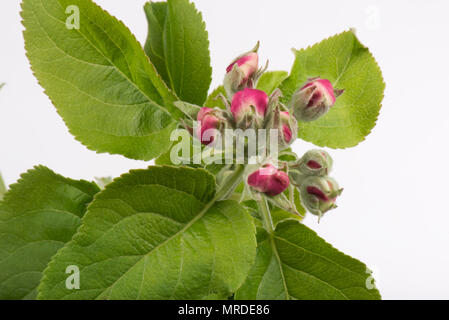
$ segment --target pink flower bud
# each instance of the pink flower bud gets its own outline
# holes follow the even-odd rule
[[[269,98],[267,94],[260,90],[247,88],[241,91],[240,91],[235,94],[231,104],[231,112],[233,115],[238,128],[246,129],[251,127],[255,127],[259,128],[262,126],[267,110]]]
[[[269,164],[253,173],[249,176],[247,181],[249,186],[253,188],[257,191],[265,194],[268,196],[275,196],[280,194],[288,188],[289,184],[289,179],[288,175],[284,172],[279,170],[275,167]]]
[[[227,67],[226,71],[227,73],[231,72],[234,66],[237,65],[241,71],[242,71],[244,76],[243,81],[247,81],[258,69],[259,58],[257,53],[255,52],[251,52],[239,58],[232,63]]]
[[[290,107],[293,111],[294,115],[299,121],[308,122],[316,120],[326,114],[335,103],[337,96],[343,93],[341,90],[335,90],[329,80],[317,78],[309,81],[305,86],[300,89],[293,95]]]
[[[284,141],[287,145],[291,143],[295,137],[292,135],[297,134],[297,124],[295,119],[291,116],[289,112],[284,111],[280,113],[281,125],[281,129]]]
[[[237,58],[227,67],[226,71],[226,75],[224,81],[224,88],[226,92],[229,99],[232,100],[235,93],[243,89],[248,87],[252,88],[258,77],[258,69],[259,57],[257,52],[259,47],[259,42],[255,48],[248,52],[242,55]]]
[[[336,208],[336,199],[342,193],[343,189],[340,189],[336,181],[330,177],[308,176],[301,182],[300,191],[301,200],[303,204],[308,210],[310,212],[315,215],[321,216],[328,211]]]
[[[213,143],[216,137],[219,132],[218,131],[221,122],[219,118],[214,114],[216,113],[214,109],[204,107],[199,110],[197,117],[198,127],[196,128],[195,137],[202,142],[201,143],[205,145],[209,145]]]

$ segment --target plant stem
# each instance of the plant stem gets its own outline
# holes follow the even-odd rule
[[[274,233],[274,227],[270,211],[268,204],[268,202],[265,196],[262,196],[262,200],[258,202],[259,209],[262,215],[263,223],[265,228],[267,232],[271,235]]]
[[[234,171],[227,177],[226,177],[220,185],[218,189],[215,197],[216,201],[218,201],[226,199],[231,195],[241,182],[245,168],[245,166],[243,165],[237,165]]]

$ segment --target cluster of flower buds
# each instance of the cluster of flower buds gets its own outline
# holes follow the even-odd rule
[[[263,91],[254,88],[258,78],[263,74],[264,70],[259,68],[258,61],[258,44],[254,49],[249,52],[242,55],[234,60],[228,68],[224,83],[229,102],[221,95],[228,107],[228,112],[219,109],[201,108],[197,116],[197,120],[200,124],[200,128],[195,132],[195,136],[204,144],[210,146],[215,140],[217,135],[211,134],[209,130],[213,129],[217,132],[223,133],[223,129],[228,128],[240,129],[244,130],[249,129],[273,129],[278,130],[279,144],[279,149],[283,150],[296,140],[298,127],[296,119],[290,111],[279,100],[281,94],[279,90],[273,93],[270,97]]]
[[[269,97],[265,92],[254,88],[258,79],[264,71],[259,67],[258,44],[254,49],[236,58],[228,67],[224,82],[224,86],[227,97],[221,96],[228,110],[204,108],[198,108],[197,120],[200,124],[199,128],[193,133],[204,145],[212,146],[216,140],[218,135],[228,128],[239,129],[274,129],[279,131],[279,150],[287,148],[297,138],[298,121],[309,122],[317,119],[326,114],[335,103],[338,96],[342,94],[343,90],[335,90],[329,80],[318,78],[311,79],[301,88],[294,93],[288,108],[280,102],[281,93],[279,89],[274,91]],[[332,160],[328,153],[322,150],[311,150],[295,163],[289,166],[288,174],[269,163],[248,176],[247,183],[252,189],[270,197],[274,197],[284,192],[291,184],[298,188],[303,204],[311,213],[321,216],[326,212],[336,207],[335,203],[336,199],[342,192],[335,180],[327,176],[332,168]]]
[[[328,176],[332,168],[333,161],[329,154],[323,150],[310,150],[300,159],[296,163],[292,165],[289,174],[292,183],[299,188],[301,200],[304,206],[313,214],[321,216],[328,211],[337,207],[336,202],[337,197],[342,193],[343,189],[340,189],[336,181]]]
[[[285,191],[289,187],[290,181],[288,175],[283,171],[282,171],[270,164],[268,164],[249,175],[247,182],[249,186],[255,190],[268,196],[273,197],[278,195]]]
[[[279,149],[285,149],[297,138],[297,121],[309,122],[317,119],[325,115],[335,103],[338,96],[342,94],[343,90],[335,89],[329,80],[318,78],[311,79],[301,88],[294,93],[288,107],[284,106],[279,99],[282,94],[278,88],[270,97],[264,92],[254,88],[258,79],[265,70],[259,67],[258,43],[254,49],[236,58],[227,68],[224,83],[224,88],[230,103],[221,95],[228,107],[228,115],[220,114],[219,110],[202,108],[198,114],[197,119],[201,124],[201,129],[194,134],[201,140],[203,144],[210,145],[215,139],[214,135],[203,138],[203,133],[210,129],[221,130],[225,128],[245,129],[279,129]]]
[[[341,95],[344,91],[334,89],[330,81],[325,79],[316,78],[314,79],[310,79],[307,84],[293,94],[289,107],[297,120],[304,122],[308,122],[316,120],[328,113],[331,107],[334,106],[337,97]]]

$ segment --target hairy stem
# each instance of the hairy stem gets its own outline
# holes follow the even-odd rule
[[[261,201],[258,202],[260,213],[261,211],[264,226],[267,232],[271,235],[274,233],[274,227],[272,219],[270,210],[268,204],[267,198],[263,195]]]
[[[242,181],[243,175],[245,169],[245,165],[236,165],[235,169],[234,170],[230,175],[223,179],[222,183],[220,184],[215,197],[216,201],[227,199],[235,190]]]

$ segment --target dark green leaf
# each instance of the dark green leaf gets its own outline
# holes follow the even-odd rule
[[[284,299],[307,300],[341,300],[352,299],[356,300],[373,299],[380,299],[380,295],[377,289],[368,287],[371,283],[370,272],[364,264],[340,252],[327,243],[314,232],[299,222],[290,219],[277,224],[274,235],[270,236],[265,232],[261,230],[262,234],[258,236],[258,245],[256,261],[245,283],[237,292],[235,298],[253,300],[258,299],[265,300]]]
[[[151,167],[147,170],[137,170],[123,176],[107,186],[89,207],[82,226],[72,240],[54,258],[47,268],[39,290],[39,298],[44,299],[201,299],[209,297],[213,294],[220,297],[229,296],[242,284],[254,260],[256,246],[254,225],[250,216],[238,203],[231,201],[215,202],[215,181],[212,175],[201,169],[166,167]],[[80,289],[71,291],[65,288],[66,275],[64,271],[67,265],[77,265],[80,269]]]
[[[36,298],[37,288],[43,271],[52,257],[65,243],[69,241],[81,223],[81,219],[93,197],[100,189],[93,183],[68,179],[54,173],[50,170],[40,166],[23,174],[18,183],[11,185],[10,191],[5,195],[4,201],[0,203],[0,299],[32,299]]]

